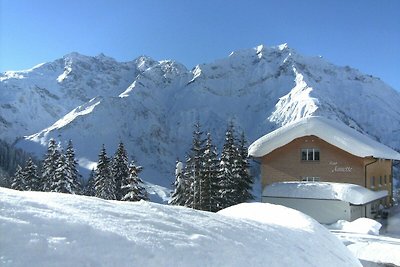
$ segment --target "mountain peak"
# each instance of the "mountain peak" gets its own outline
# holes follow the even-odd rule
[[[158,64],[158,62],[152,58],[148,56],[144,55],[143,55],[141,56],[140,56],[134,60],[135,65],[137,66],[138,70],[143,71],[144,71],[153,66],[157,64]]]
[[[97,59],[101,61],[111,61],[115,62],[116,60],[114,58],[107,56],[103,53],[101,53],[96,56],[94,57]]]
[[[289,47],[287,43],[282,43],[284,44],[278,45],[278,49],[282,51],[283,50],[290,48]]]
[[[88,58],[88,56],[81,54],[77,52],[72,52],[70,53],[69,53],[63,56],[64,59],[77,59]]]

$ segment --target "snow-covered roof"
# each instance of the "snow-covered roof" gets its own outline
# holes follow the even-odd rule
[[[263,191],[263,196],[268,197],[304,198],[309,199],[341,200],[356,205],[361,205],[372,202],[372,201],[386,197],[389,193],[385,190],[379,191],[373,191],[359,185],[342,183],[318,182],[277,182],[279,183],[274,183],[265,187]]]
[[[315,116],[307,117],[286,125],[260,138],[250,145],[248,152],[250,156],[257,157],[261,157],[271,152],[276,149],[285,145],[297,138],[314,135],[327,142],[349,153],[359,157],[370,157],[388,159],[400,160],[400,153],[366,136],[342,123],[321,117]]]

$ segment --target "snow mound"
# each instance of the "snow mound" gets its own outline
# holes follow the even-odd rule
[[[393,159],[400,160],[400,153],[366,136],[342,123],[329,119],[317,116],[313,116],[309,117],[303,118],[286,125],[256,140],[249,148],[249,155],[255,157],[261,157],[280,147],[284,146],[297,138],[314,135],[331,144],[349,153],[359,157],[367,157],[371,156],[376,158]]]
[[[386,190],[378,191],[373,191],[358,185],[345,183],[319,182],[279,182],[266,186],[263,192],[263,196],[274,197],[301,198],[320,199],[339,200],[351,203],[357,205],[361,205],[386,197],[388,193]]]
[[[379,235],[379,231],[382,226],[382,224],[372,219],[366,218],[359,218],[351,222],[349,222],[344,220],[340,220],[334,224],[328,226],[329,229],[340,230],[346,232],[364,234],[375,235]]]
[[[32,192],[22,192],[0,188],[0,231],[2,235],[0,239],[0,265],[7,266],[236,266],[361,266],[358,260],[332,235],[320,225],[307,216],[293,210],[268,204],[244,204],[223,211],[219,214],[197,211],[182,207],[174,207],[141,201],[134,203],[101,200],[97,198],[56,193]],[[241,215],[260,214],[256,221],[228,217],[229,213],[232,217],[241,217]]]
[[[255,221],[266,224],[280,225],[291,228],[301,229],[313,232],[313,228],[320,228],[319,223],[310,217],[296,210],[279,205],[272,204],[266,203],[244,203],[226,208],[217,213],[226,216],[236,218],[247,219]],[[289,217],[292,220],[288,220]]]
[[[219,211],[218,214],[237,219],[249,222],[260,223],[264,225],[265,230],[269,232],[269,237],[265,240],[277,246],[276,248],[271,248],[263,252],[267,255],[273,255],[275,259],[279,259],[278,266],[312,266],[316,263],[311,263],[311,260],[320,262],[316,265],[323,266],[333,266],[338,263],[332,263],[338,255],[343,259],[348,257],[348,251],[343,247],[341,242],[337,239],[319,223],[310,217],[296,210],[288,208],[283,206],[266,203],[242,203]],[[294,255],[302,255],[302,259],[307,258],[310,262],[300,263],[291,257],[299,257]],[[322,253],[318,254],[311,252],[316,248]],[[267,266],[271,266],[269,261]],[[355,267],[358,263],[354,262]]]

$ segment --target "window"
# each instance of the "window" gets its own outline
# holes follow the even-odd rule
[[[301,157],[302,161],[319,161],[320,159],[320,153],[319,149],[312,148],[308,148],[306,149],[301,149]]]
[[[379,187],[381,187],[383,183],[382,182],[382,176],[380,176],[379,179]]]
[[[302,181],[311,182],[318,182],[320,181],[320,177],[302,177]]]
[[[373,188],[375,187],[375,178],[376,177],[372,176],[370,182],[370,187]]]
[[[387,185],[387,177],[388,176],[384,175],[384,184]]]

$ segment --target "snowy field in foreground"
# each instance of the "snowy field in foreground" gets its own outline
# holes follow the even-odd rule
[[[341,242],[313,219],[294,210],[274,205],[257,203],[236,205],[217,214],[197,211],[181,207],[174,207],[146,202],[131,203],[101,200],[96,198],[55,193],[31,192],[22,192],[0,188],[0,266],[200,266],[361,266],[359,262]]]

